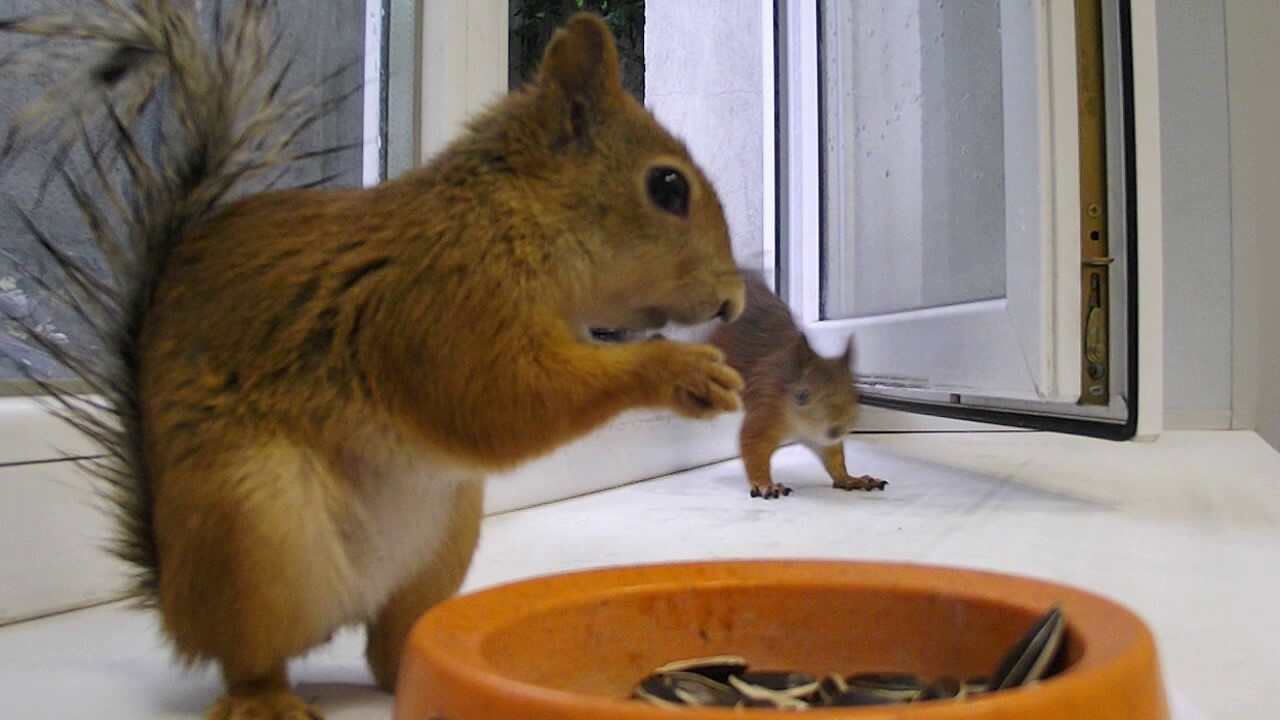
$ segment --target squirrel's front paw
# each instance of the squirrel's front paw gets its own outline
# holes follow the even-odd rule
[[[837,489],[850,490],[883,490],[888,483],[886,481],[867,475],[856,477],[847,475],[842,479],[833,481],[833,487]]]
[[[662,357],[664,367],[653,368],[662,375],[668,386],[670,408],[681,415],[693,418],[707,418],[720,413],[736,411],[740,408],[739,393],[743,387],[743,381],[739,373],[725,363],[723,353],[711,345],[689,345],[669,343],[666,353]]]

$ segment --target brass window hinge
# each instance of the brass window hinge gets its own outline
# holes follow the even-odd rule
[[[1107,200],[1108,196],[1103,58],[1102,18],[1101,0],[1075,0],[1076,21],[1081,218],[1081,303],[1082,363],[1080,403],[1090,405],[1107,405],[1110,401],[1110,267],[1114,260],[1109,251]]]

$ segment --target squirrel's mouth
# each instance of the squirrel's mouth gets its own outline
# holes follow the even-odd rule
[[[610,343],[630,343],[664,338],[667,334],[678,334],[678,328],[689,328],[727,322],[741,310],[730,301],[726,300],[711,315],[706,308],[685,310],[677,310],[656,306],[648,306],[632,310],[627,317],[617,324],[586,324],[585,333],[592,341]]]
[[[587,332],[591,339],[596,342],[618,344],[641,342],[653,339],[662,339],[661,327],[649,329],[612,328],[588,328]]]
[[[659,337],[659,332],[669,324],[669,314],[661,308],[651,306],[635,309],[616,319],[622,321],[616,325],[601,325],[587,324],[586,333],[593,341],[608,343],[622,343],[639,342]]]

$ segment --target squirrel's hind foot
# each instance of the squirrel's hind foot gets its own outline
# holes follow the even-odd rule
[[[218,699],[205,716],[205,720],[323,720],[323,715],[317,710],[311,707],[295,694],[286,690],[280,690],[267,693],[247,695],[225,695]]]
[[[771,483],[766,486],[752,486],[750,491],[751,497],[755,498],[770,499],[777,499],[792,494],[792,489],[784,485],[777,483]]]
[[[859,476],[855,477],[846,475],[843,479],[833,480],[833,488],[849,491],[856,490],[884,490],[888,482],[868,475]]]

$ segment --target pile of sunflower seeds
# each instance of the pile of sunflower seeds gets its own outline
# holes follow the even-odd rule
[[[1010,688],[1034,684],[1052,674],[1063,649],[1065,619],[1060,608],[1056,607],[1041,617],[1005,655],[989,677],[960,680],[948,676],[926,680],[913,673],[901,672],[862,673],[849,676],[833,673],[821,678],[801,672],[752,670],[745,658],[729,655],[675,661],[658,668],[635,687],[633,697],[661,707],[720,707],[801,710],[812,708],[863,706],[964,698]]]

